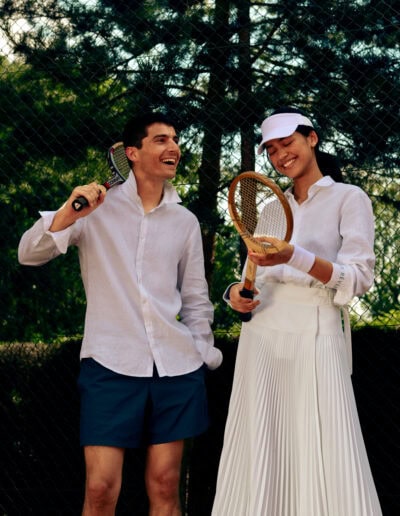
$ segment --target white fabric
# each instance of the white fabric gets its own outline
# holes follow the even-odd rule
[[[303,272],[308,273],[314,265],[315,259],[315,254],[312,253],[298,245],[295,245],[293,253],[290,259],[287,264]]]
[[[312,122],[306,117],[297,113],[282,113],[273,115],[265,119],[261,126],[262,136],[262,140],[258,148],[257,153],[260,154],[264,151],[264,144],[269,141],[276,138],[284,138],[294,133],[299,125],[305,125],[303,126],[313,127]]]
[[[198,221],[192,213],[178,204],[180,199],[174,188],[166,182],[162,203],[146,215],[136,188],[136,182],[132,173],[125,183],[108,191],[105,202],[87,217],[82,218],[65,230],[55,233],[48,231],[55,212],[44,212],[34,226],[23,235],[19,248],[19,260],[26,265],[40,265],[67,251],[69,245],[78,245],[82,276],[87,298],[85,330],[80,357],[92,357],[106,367],[118,373],[133,376],[152,376],[154,361],[160,376],[176,376],[195,370],[205,363],[211,368],[218,367],[222,360],[221,352],[213,346],[213,337],[210,326],[213,316],[213,307],[208,296],[208,288],[205,279],[201,236]]]
[[[260,304],[253,312],[252,320],[242,325],[231,396],[212,516],[381,516],[381,511],[360,428],[351,381],[350,325],[346,306],[354,296],[363,294],[371,287],[374,277],[374,218],[370,200],[364,192],[355,186],[335,183],[330,177],[324,177],[309,189],[307,200],[299,205],[290,190],[286,193],[294,215],[294,229],[291,242],[333,263],[333,273],[330,281],[325,285],[288,264],[269,267],[257,267],[256,285]]]
[[[325,176],[309,188],[308,199],[299,205],[290,190],[285,192],[293,213],[294,223],[293,233],[290,243],[299,245],[305,249],[333,263],[333,272],[331,280],[325,285],[310,276],[286,264],[272,267],[257,267],[256,287],[260,287],[266,280],[299,285],[335,289],[334,303],[338,305],[346,305],[355,297],[363,294],[373,285],[375,260],[374,249],[374,218],[371,202],[367,195],[357,186],[334,182],[329,176]]]
[[[290,242],[295,245],[295,249],[299,246],[311,253],[332,262],[333,272],[330,281],[325,285],[289,264],[257,268],[256,287],[260,289],[266,280],[281,283],[322,288],[334,289],[334,303],[342,307],[343,319],[348,353],[351,363],[351,340],[349,316],[347,304],[356,296],[364,294],[373,285],[375,260],[374,249],[374,216],[370,199],[361,189],[353,185],[335,183],[330,176],[325,176],[309,188],[308,199],[299,205],[290,188],[285,193],[292,210],[294,222],[294,230]],[[224,293],[224,301],[229,302],[227,293],[232,283]],[[247,263],[243,269],[242,281],[243,281]],[[263,310],[262,305],[255,310]]]
[[[238,350],[234,380],[218,476],[216,496],[211,516],[381,516],[381,512],[361,433],[350,376],[349,365],[341,321],[341,309],[333,304],[333,292],[325,289],[267,283],[260,294],[264,309],[253,314],[252,320],[243,325]]]

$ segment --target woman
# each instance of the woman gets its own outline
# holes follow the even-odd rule
[[[275,254],[264,255],[250,252],[248,258],[257,265],[256,296],[254,300],[240,297],[241,283],[231,285],[224,295],[231,307],[239,312],[253,312],[252,319],[242,327],[212,516],[377,516],[382,514],[363,442],[351,381],[351,349],[347,305],[353,297],[363,295],[373,284],[374,252],[374,219],[370,200],[360,188],[334,181],[322,163],[326,157],[318,149],[318,136],[311,121],[295,108],[277,110],[263,122],[259,154],[266,150],[272,165],[280,173],[292,179],[293,184],[286,193],[294,218],[294,232],[290,243],[268,238],[280,250]]]

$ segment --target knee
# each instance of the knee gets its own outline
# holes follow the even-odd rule
[[[153,496],[160,500],[177,500],[179,497],[179,485],[180,475],[179,471],[170,470],[168,471],[164,471],[157,474],[148,479],[149,480],[148,485],[149,497],[152,498]]]
[[[86,484],[86,501],[89,506],[97,508],[103,508],[108,507],[115,506],[117,502],[119,493],[119,488],[118,484],[100,479],[95,479],[91,480],[88,480]]]

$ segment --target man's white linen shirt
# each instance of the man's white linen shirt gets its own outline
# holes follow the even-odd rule
[[[222,360],[221,352],[215,348],[211,328],[213,310],[204,273],[204,262],[200,228],[197,218],[189,210],[178,204],[181,200],[172,185],[165,183],[163,199],[157,207],[145,214],[132,171],[126,182],[110,190],[103,204],[86,217],[78,219],[73,225],[59,232],[49,232],[55,212],[41,212],[41,218],[22,236],[19,248],[19,261],[27,265],[40,265],[66,252],[70,245],[78,246],[82,278],[87,300],[84,334],[80,358],[91,357],[104,366],[118,373],[133,376],[152,376],[154,362],[160,376],[176,376],[196,370],[204,363],[211,369],[218,367]]]
[[[324,285],[306,273],[297,270],[287,264],[257,268],[256,286],[260,288],[267,281],[295,284],[301,286],[331,288],[335,290],[334,303],[340,306],[346,305],[353,297],[363,295],[373,285],[375,260],[374,247],[374,218],[371,201],[364,191],[354,185],[337,183],[329,176],[325,176],[310,187],[307,199],[299,205],[295,199],[291,188],[285,192],[293,213],[294,223],[293,233],[290,243],[298,245],[320,257],[333,263],[333,272],[330,281]]]

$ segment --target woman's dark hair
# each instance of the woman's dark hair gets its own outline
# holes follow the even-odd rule
[[[324,176],[329,175],[337,182],[343,182],[343,178],[339,160],[335,155],[324,152],[319,149],[319,140],[318,142],[315,151],[317,163],[319,168]],[[308,115],[296,108],[287,106],[283,106],[275,110],[271,115],[286,113],[296,113],[307,117]],[[307,138],[311,131],[315,131],[319,139],[319,134],[316,129],[308,126],[300,125],[295,130]]]

